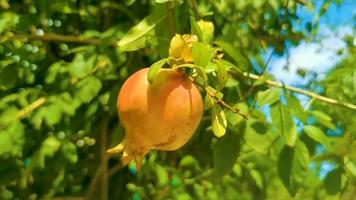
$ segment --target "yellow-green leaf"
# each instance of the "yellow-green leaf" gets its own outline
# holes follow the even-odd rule
[[[226,117],[224,112],[220,106],[216,104],[216,105],[213,106],[211,111],[212,115],[212,128],[215,136],[217,137],[221,137],[225,134],[227,126],[227,122]]]

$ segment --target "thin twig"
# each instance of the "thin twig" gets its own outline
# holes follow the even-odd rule
[[[197,2],[194,0],[190,0],[188,1],[190,5],[193,9],[195,13],[196,14],[198,19],[201,19],[201,16],[199,12]]]
[[[242,102],[246,100],[254,90],[256,87],[257,86],[252,84],[248,90],[244,95],[239,101],[240,102]],[[265,72],[270,61],[273,55],[275,50],[273,50],[267,59],[267,60],[264,65],[263,68],[261,75],[261,78]]]
[[[93,179],[92,179],[87,191],[85,197],[86,200],[94,199],[93,197],[95,196],[95,192],[97,192],[99,182],[101,179],[100,188],[100,199],[105,200],[109,199],[108,198],[109,179],[108,164],[108,156],[106,153],[107,136],[108,124],[108,118],[106,118],[102,120],[101,125],[99,132],[100,138],[100,153],[101,161],[99,166],[96,171]]]
[[[203,89],[213,100],[221,106],[225,107],[226,108],[234,113],[236,113],[240,115],[244,118],[246,119],[248,118],[246,114],[241,113],[239,109],[233,107],[228,104],[221,99],[219,98],[214,94],[210,92],[207,88],[196,81],[196,80],[189,76],[190,80],[192,80],[193,81],[195,85],[197,85]]]
[[[22,109],[23,110],[18,111],[17,115],[19,119],[22,119],[23,118],[28,114],[34,110],[40,107],[41,106],[47,101],[45,97],[42,97],[38,99],[33,102],[29,105]]]
[[[266,84],[277,87],[282,88],[301,94],[311,97],[323,102],[335,105],[344,106],[342,107],[348,108],[354,110],[356,110],[356,105],[350,103],[342,102],[332,98],[326,97],[310,91],[291,86],[283,84],[282,83],[271,80],[266,80]],[[262,77],[254,74],[248,73],[244,72],[246,73],[242,73],[243,75],[244,76],[253,79],[257,80],[261,78]],[[236,78],[239,74],[240,73],[235,70],[229,70],[229,74]]]
[[[104,169],[104,166],[103,165],[99,165],[99,166],[96,171],[94,177],[91,181],[85,196],[85,199],[88,200],[92,199],[93,195],[95,192],[96,187],[98,182],[100,179],[102,173]]]
[[[107,141],[108,125],[109,121],[108,118],[104,118],[101,125],[101,129],[99,133],[101,138],[100,151],[101,161],[101,165],[103,165],[102,179],[101,188],[101,199],[103,200],[107,200],[108,198],[109,179],[108,164],[108,156],[106,152],[107,146]]]
[[[172,1],[168,1],[166,11],[167,9],[167,21],[168,29],[170,37],[172,37],[173,36],[175,32],[174,27],[172,15],[173,6],[173,2]]]

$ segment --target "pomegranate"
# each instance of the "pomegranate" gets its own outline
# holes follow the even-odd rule
[[[125,130],[125,137],[122,143],[113,148],[108,150],[108,153],[118,153],[123,152],[122,159],[124,164],[127,164],[130,160],[134,159],[138,167],[140,167],[140,163],[144,155],[151,150],[159,150],[170,151],[175,150],[183,146],[192,136],[201,120],[203,111],[203,104],[201,96],[198,89],[186,75],[174,69],[160,69],[151,85],[147,79],[148,68],[144,68],[136,72],[128,78],[122,87],[119,93],[117,105],[119,116]]]

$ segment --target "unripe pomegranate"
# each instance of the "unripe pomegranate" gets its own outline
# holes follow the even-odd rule
[[[183,146],[192,136],[201,120],[203,111],[203,104],[201,96],[198,89],[186,75],[173,69],[160,69],[151,85],[147,79],[148,68],[144,68],[136,72],[128,78],[122,87],[119,93],[117,105],[120,120],[125,130],[125,137],[122,143],[113,148],[108,150],[109,153],[116,153],[123,152],[123,161],[125,164],[129,161],[135,159],[137,165],[140,165],[140,161],[147,152],[151,150],[159,150],[170,151],[175,150]]]

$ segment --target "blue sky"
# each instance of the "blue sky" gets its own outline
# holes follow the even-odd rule
[[[302,86],[309,82],[309,80],[315,78],[320,80],[324,78],[328,71],[331,69],[348,54],[345,50],[342,55],[336,53],[339,51],[345,49],[346,45],[343,41],[344,36],[355,34],[356,10],[356,0],[344,0],[342,4],[338,5],[331,3],[324,16],[321,17],[317,22],[319,28],[316,36],[310,41],[303,41],[297,46],[289,48],[289,70],[284,69],[287,63],[287,56],[285,55],[281,57],[275,56],[272,59],[268,68],[268,71],[275,76],[278,80],[291,85]],[[319,11],[323,1],[319,0],[315,0],[315,10],[312,12],[304,6],[300,6],[297,13],[301,20],[302,27],[306,23],[314,19]],[[306,70],[307,74],[304,78],[299,76],[297,73],[298,69]]]

